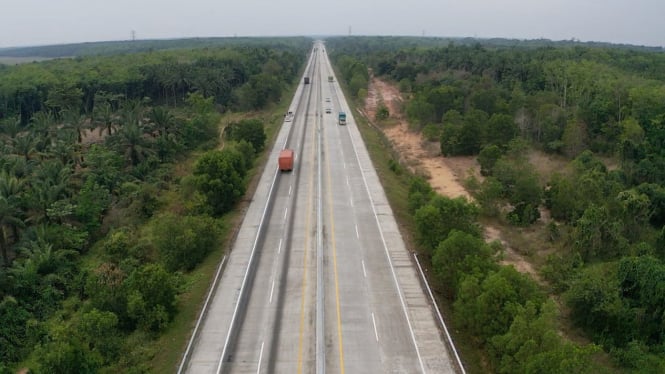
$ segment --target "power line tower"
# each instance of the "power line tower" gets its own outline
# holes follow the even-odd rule
[[[131,30],[131,41],[135,41],[136,39],[136,32],[135,30]]]
[[[352,26],[349,26],[348,31],[348,35],[351,36],[352,34]]]

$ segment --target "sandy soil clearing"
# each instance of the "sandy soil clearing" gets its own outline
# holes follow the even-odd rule
[[[411,131],[402,113],[402,105],[404,101],[397,87],[372,76],[369,88],[364,111],[370,121],[374,120],[378,106],[382,103],[389,109],[390,118],[396,121],[395,125],[382,127],[383,132],[401,156],[401,164],[409,168],[412,172],[425,176],[436,191],[445,196],[453,198],[463,196],[469,199],[473,199],[462,185],[462,181],[471,173],[481,179],[479,172],[480,168],[476,161],[475,157],[441,157],[438,143],[426,142],[419,133]],[[538,280],[538,275],[531,263],[518,253],[503,239],[500,230],[494,227],[485,227],[484,234],[487,241],[499,240],[503,245],[505,250],[502,264],[514,266],[518,271],[529,274]]]

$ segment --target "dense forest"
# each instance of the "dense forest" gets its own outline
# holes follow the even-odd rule
[[[81,43],[38,46],[0,48],[0,57],[49,58],[94,56],[149,52],[160,50],[215,48],[231,47],[236,48],[269,48],[273,50],[291,50],[297,44],[303,45],[312,41],[308,38],[282,37],[265,38],[243,37],[209,37],[204,38],[160,39],[147,39],[127,41],[116,41]]]
[[[474,202],[437,196],[424,179],[414,178],[407,198],[419,251],[432,268],[437,291],[453,311],[452,323],[472,336],[473,344],[490,360],[483,369],[501,373],[629,372],[634,373],[665,373],[665,147],[665,55],[661,50],[565,43],[499,45],[482,41],[434,45],[428,39],[352,37],[327,39],[328,50],[350,93],[361,99],[365,96],[370,74],[395,82],[408,99],[403,108],[412,127],[427,139],[439,142],[443,156],[477,156],[482,178],[469,178],[466,185],[474,195]],[[535,231],[539,224],[542,211],[551,216],[543,227],[545,241],[529,244],[535,253],[544,255],[538,266],[540,283],[508,266],[498,265],[502,248],[484,242],[479,220]],[[528,155],[539,151],[568,163],[552,174],[541,174]],[[563,315],[593,344],[579,344],[563,339],[559,322]],[[601,349],[612,360],[598,358]]]
[[[225,125],[223,150],[216,150],[220,132],[220,113],[254,111],[272,107],[294,86],[312,42],[303,38],[281,39],[271,49],[269,40],[229,46],[60,59],[0,68],[0,321],[0,373],[11,373],[24,366],[37,373],[148,372],[155,352],[151,345],[169,326],[180,310],[180,295],[187,292],[193,281],[188,273],[219,245],[226,229],[224,218],[244,195],[255,156],[263,150],[266,140],[265,123],[259,119],[241,119]]]

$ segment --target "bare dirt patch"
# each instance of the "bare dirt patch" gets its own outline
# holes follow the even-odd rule
[[[370,121],[374,121],[378,106],[382,104],[388,108],[390,114],[389,125],[379,126],[400,155],[400,164],[405,165],[412,172],[427,178],[433,189],[444,196],[453,198],[462,196],[468,199],[473,199],[463,185],[463,181],[470,175],[474,175],[478,180],[482,178],[479,173],[480,168],[475,157],[442,157],[438,143],[425,141],[419,132],[412,131],[402,112],[403,97],[397,87],[374,77],[371,80],[365,104],[364,111]],[[498,228],[486,225],[484,236],[487,241],[497,240],[502,243],[505,251],[502,264],[514,266],[518,271],[529,274],[539,281],[538,275],[532,264],[506,241]],[[552,170],[558,167],[558,162],[536,154],[532,157],[535,164],[541,165],[543,169]]]
[[[409,127],[409,123],[403,117],[401,108],[404,101],[398,89],[394,86],[373,77],[369,90],[365,107],[365,111],[371,119],[375,118],[377,107],[382,103],[388,108],[391,118],[398,122],[394,125],[383,127],[384,133],[391,142],[402,158],[401,164],[407,166],[411,172],[427,178],[433,189],[444,196],[453,197],[463,196],[471,200],[470,194],[464,189],[462,182],[468,170],[474,168],[478,169],[474,158],[445,158],[441,157],[438,143],[427,141],[421,137],[420,133],[412,131]]]

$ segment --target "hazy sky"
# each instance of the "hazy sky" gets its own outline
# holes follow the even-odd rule
[[[403,35],[501,37],[524,39],[545,38],[556,40],[576,38],[585,41],[600,41],[658,46],[665,46],[665,0],[372,0],[91,0],[0,0],[0,47],[67,43],[106,40],[128,40],[132,30],[136,30],[136,39],[226,36],[347,35],[350,27],[353,35]]]

